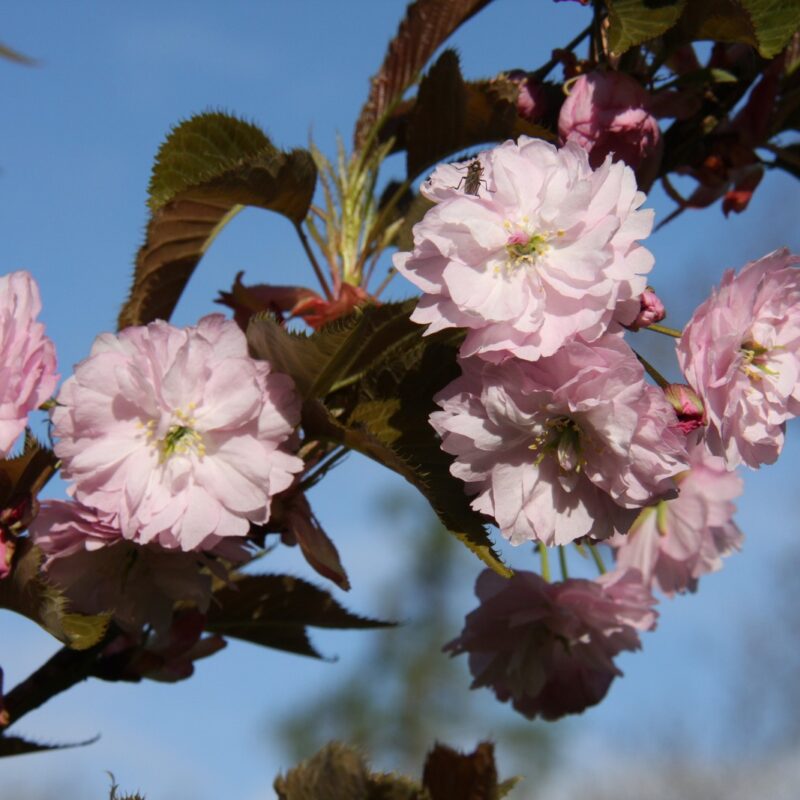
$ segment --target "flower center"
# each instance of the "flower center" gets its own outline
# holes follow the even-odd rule
[[[536,454],[535,464],[539,466],[548,453],[554,453],[561,470],[565,472],[579,473],[586,461],[582,451],[581,432],[576,422],[568,417],[559,417],[546,421],[544,428],[534,439],[533,443],[528,448]]]
[[[740,346],[740,352],[742,355],[742,362],[739,367],[751,380],[760,381],[765,376],[776,376],[780,373],[769,367],[769,360],[770,349],[753,340],[745,340]]]
[[[206,450],[202,434],[195,429],[196,419],[189,413],[185,412],[181,409],[177,409],[172,413],[176,421],[171,424],[163,438],[156,440],[156,421],[151,419],[143,426],[146,430],[146,438],[149,443],[155,446],[159,453],[160,461],[164,462],[174,455],[184,455],[193,453],[202,458],[205,454]],[[189,408],[191,413],[195,405],[190,403]]]
[[[505,263],[495,267],[495,274],[503,273],[509,276],[519,269],[533,266],[541,256],[545,255],[551,248],[550,241],[556,236],[564,236],[564,231],[560,230],[554,234],[548,231],[533,231],[529,218],[523,217],[520,224],[515,224],[508,220],[504,221],[504,227],[509,233],[505,246],[506,254]]]

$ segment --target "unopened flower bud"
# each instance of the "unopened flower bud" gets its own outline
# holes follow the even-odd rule
[[[15,542],[14,537],[7,532],[1,525],[0,527],[0,580],[5,578],[11,573],[11,565],[14,552]]]
[[[662,302],[651,287],[647,287],[640,297],[640,310],[635,320],[628,327],[635,332],[641,328],[645,328],[664,319],[666,315],[665,309]]]
[[[547,110],[548,103],[544,87],[533,79],[523,70],[516,69],[506,73],[505,77],[519,88],[516,103],[518,115],[528,121],[533,123],[541,120]]]
[[[706,424],[705,411],[704,405],[701,399],[689,385],[672,383],[665,388],[665,396],[675,410],[678,417],[678,427],[685,435]]]

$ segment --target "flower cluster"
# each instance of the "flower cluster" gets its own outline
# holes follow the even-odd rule
[[[160,633],[169,630],[176,601],[189,603],[203,613],[209,605],[212,573],[225,577],[221,562],[238,563],[250,557],[244,544],[251,525],[268,522],[272,497],[290,487],[304,462],[290,452],[300,404],[288,376],[273,373],[268,363],[250,358],[245,337],[237,325],[215,314],[184,330],[161,321],[98,337],[88,358],[79,364],[58,395],[52,414],[55,448],[73,500],[44,502],[32,523],[28,511],[23,525],[17,508],[4,511],[0,523],[0,579],[10,574],[16,528],[30,524],[30,537],[44,554],[43,571],[65,594],[73,611],[89,614],[111,612],[117,625],[134,636],[146,626]],[[26,272],[0,278],[0,333],[3,343],[3,392],[0,448],[4,455],[25,426],[28,412],[48,398],[56,384],[54,347],[34,318],[40,309],[37,285]]]
[[[654,259],[640,243],[653,225],[632,170],[647,171],[660,158],[660,133],[641,86],[627,76],[610,73],[583,76],[576,81],[560,115],[561,149],[523,136],[464,163],[439,166],[421,189],[435,205],[414,228],[414,250],[395,256],[395,268],[424,292],[411,319],[428,326],[427,334],[454,327],[466,329],[459,359],[463,375],[439,391],[431,421],[476,512],[493,522],[512,544],[611,546],[617,567],[595,581],[569,579],[562,556],[563,581],[554,583],[527,572],[508,581],[486,572],[477,583],[481,606],[468,617],[464,633],[447,647],[454,653],[468,652],[475,686],[487,685],[524,715],[552,718],[598,702],[617,673],[612,660],[620,650],[638,648],[636,631],[651,628],[654,588],[668,595],[695,589],[700,576],[720,569],[722,557],[741,547],[742,535],[731,519],[742,482],[731,470],[740,462],[754,466],[777,458],[786,420],[800,409],[800,283],[796,257],[781,250],[747,266],[738,276],[727,274],[719,291],[700,307],[679,340],[678,359],[688,385],[668,384],[647,364],[660,385],[647,384],[644,366],[624,338],[625,332],[651,327],[663,332],[664,305],[645,280]],[[650,623],[620,622],[632,604]]]

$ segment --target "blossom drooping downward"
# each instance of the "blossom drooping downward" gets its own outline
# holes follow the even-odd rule
[[[0,457],[5,457],[26,426],[28,414],[50,397],[57,384],[55,347],[44,332],[44,326],[35,320],[42,308],[38,287],[32,276],[26,270],[0,276]]]
[[[661,501],[656,505],[643,510],[627,535],[619,535],[613,539],[618,570],[624,572],[630,569],[638,569],[646,586],[656,586],[668,596],[688,590],[694,591],[701,576],[721,569],[723,557],[740,548],[744,536],[732,520],[735,507],[732,501],[742,493],[744,483],[737,474],[727,470],[723,459],[710,454],[703,442],[696,442],[690,450],[690,468],[679,480],[679,494],[675,499]]]
[[[61,390],[53,416],[57,455],[63,460],[63,477],[74,481],[71,491],[79,502],[113,516],[124,537],[140,543],[156,542],[168,548],[211,549],[224,537],[246,536],[250,522],[263,523],[269,518],[271,497],[287,488],[304,464],[282,449],[299,419],[299,403],[289,376],[271,373],[268,363],[249,358],[245,336],[236,324],[219,315],[208,315],[193,327],[180,329],[161,321],[98,337],[88,358],[78,365]]]
[[[785,421],[800,413],[800,258],[783,248],[749,263],[736,275],[731,269],[725,273],[720,287],[696,311],[684,331],[677,348],[678,361],[688,381],[704,402],[708,423],[706,438],[712,453],[724,457],[730,469],[742,463],[754,468],[776,460],[783,445]]]
[[[424,292],[411,320],[428,325],[428,334],[451,326],[470,329],[460,353],[500,361],[511,355],[530,361],[550,355],[579,333],[586,342],[598,339],[615,320],[627,325],[635,320],[654,257],[637,242],[650,234],[653,212],[637,210],[644,200],[630,167],[608,160],[596,170],[590,168],[587,153],[574,143],[559,149],[540,140],[522,136],[480,156],[481,180],[475,195],[464,190],[467,165],[444,165],[436,170],[422,193],[437,203],[414,228],[414,251],[395,255],[394,266]]]
[[[475,358],[462,361],[463,374],[434,398],[443,410],[431,415],[431,423],[441,436],[443,450],[456,456],[450,472],[467,483],[467,491],[477,495],[471,504],[475,510],[493,517],[504,536],[514,544],[536,539],[549,545],[565,544],[583,536],[603,538],[618,530],[627,530],[641,507],[674,490],[673,477],[686,468],[685,441],[677,429],[677,417],[661,391],[645,383],[643,369],[621,337],[609,334],[591,345],[575,340],[550,357],[534,363],[510,360],[496,366]]]
[[[517,711],[529,718],[538,716],[552,720],[569,713],[578,713],[602,700],[614,678],[622,674],[612,659],[621,652],[641,649],[638,632],[653,629],[656,619],[655,600],[644,587],[635,572],[594,581],[578,579],[549,583],[535,573],[519,571],[509,580],[486,569],[475,583],[480,606],[467,615],[462,633],[444,648],[455,654],[468,653],[470,670],[474,678],[472,688],[489,686],[501,702],[509,701]]]

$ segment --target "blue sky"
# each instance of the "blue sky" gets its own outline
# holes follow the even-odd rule
[[[333,156],[337,131],[349,142],[354,121],[406,3],[401,0],[270,3],[155,2],[123,4],[49,1],[17,4],[5,11],[0,40],[40,60],[35,69],[0,62],[0,88],[5,99],[5,121],[0,147],[0,272],[27,267],[41,283],[44,321],[58,348],[62,376],[86,354],[96,334],[113,329],[145,223],[146,189],[154,153],[171,125],[204,109],[225,109],[259,123],[280,147],[304,146],[310,133],[321,150]],[[335,681],[358,658],[360,633],[318,636],[322,648],[341,657],[337,664],[318,663],[237,643],[200,665],[194,678],[175,686],[86,683],[27,717],[19,732],[39,739],[73,741],[103,733],[91,748],[4,761],[2,780],[29,786],[72,785],[76,797],[103,797],[110,769],[125,788],[141,787],[150,800],[263,799],[282,761],[278,746],[263,735],[271,717],[293,706],[304,693]],[[740,502],[738,520],[747,536],[744,552],[703,583],[698,595],[663,604],[659,631],[646,637],[644,652],[621,659],[625,675],[600,707],[569,725],[574,734],[594,746],[612,731],[617,748],[635,753],[650,729],[661,727],[712,753],[719,747],[725,675],[733,673],[740,623],[767,611],[763,598],[775,561],[797,533],[796,481],[800,450],[791,435],[779,465],[746,476],[746,497]],[[651,281],[667,303],[671,323],[680,327],[722,272],[784,244],[800,249],[796,215],[797,185],[783,175],[769,175],[745,215],[725,220],[718,207],[684,216],[648,240],[657,262]],[[355,587],[344,602],[366,614],[381,579],[403,566],[403,544],[387,531],[375,531],[372,496],[400,484],[389,473],[354,456],[311,497],[318,515],[339,546]],[[185,325],[218,308],[210,301],[242,269],[249,280],[313,285],[313,277],[287,220],[265,212],[245,211],[219,236],[181,301],[172,321]],[[454,36],[465,75],[481,78],[512,67],[536,67],[586,23],[588,11],[577,4],[498,0]],[[52,654],[57,644],[27,621],[6,613],[0,616],[0,661],[9,687]],[[307,574],[296,550],[279,555],[270,567]],[[640,337],[669,374],[669,342]],[[649,201],[661,218],[670,206],[657,191]],[[464,576],[465,611],[479,564]],[[395,297],[413,294],[398,278],[391,289]],[[528,552],[510,554],[520,564]]]

